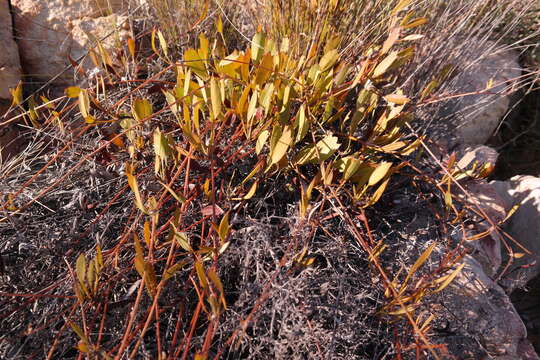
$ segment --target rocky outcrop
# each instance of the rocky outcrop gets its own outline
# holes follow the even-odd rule
[[[88,48],[95,45],[93,38],[101,39],[107,37],[103,42],[104,47],[113,48],[116,40],[125,38],[128,34],[127,30],[126,17],[113,15],[121,11],[127,6],[127,2],[120,0],[94,0],[90,1],[68,0],[52,0],[46,1],[24,0],[11,0],[15,30],[23,67],[26,74],[31,77],[45,81],[50,80],[59,74],[63,74],[54,80],[56,84],[63,85],[71,83],[73,78],[73,70],[66,71],[71,64],[70,57],[76,60],[85,55]],[[92,68],[91,62],[86,60],[84,65],[88,71]]]

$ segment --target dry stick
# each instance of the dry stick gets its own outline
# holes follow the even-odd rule
[[[186,341],[183,354],[181,360],[185,360],[188,354],[189,349],[197,321],[198,321],[201,309],[204,308],[204,302],[203,298],[198,289],[196,282],[191,278],[190,278],[192,282],[197,293],[199,300],[195,312],[192,317],[190,327]]]
[[[75,311],[77,307],[77,303],[76,303],[74,304],[73,304],[70,312],[67,318],[61,328],[58,332],[52,345],[47,354],[47,360],[50,360],[54,354],[54,351],[60,340],[60,336],[66,328],[68,324],[68,319],[72,316]]]
[[[136,353],[149,326],[152,320],[152,316],[155,311],[156,320],[159,320],[158,316],[159,314],[158,301],[161,291],[165,284],[165,280],[163,278],[158,285],[158,287],[153,303],[151,307],[147,318],[138,340],[133,349],[130,355],[130,359],[131,358],[135,357]],[[186,158],[183,163],[179,167],[174,175],[169,182],[168,186],[171,186],[175,181],[181,174],[185,164],[189,161]],[[173,241],[169,250],[169,254],[167,260],[166,269],[169,267],[174,251],[176,243],[177,242]],[[161,207],[167,193],[168,191],[164,190],[158,201],[158,208]],[[155,228],[153,225],[153,232],[152,239],[153,239],[160,234],[162,230],[155,232]],[[172,216],[162,228],[165,229],[172,219]],[[159,343],[159,349],[161,349],[161,341],[159,338],[159,329],[157,335]],[[181,206],[183,210],[188,203],[187,201]],[[157,321],[157,326],[159,326],[159,321]],[[159,355],[162,352],[158,352]]]
[[[122,354],[127,345],[128,336],[133,325],[135,318],[142,296],[143,291],[145,284],[145,278],[143,277],[140,283],[136,299],[129,318],[128,323],[117,354],[114,359],[119,360],[122,356]]]

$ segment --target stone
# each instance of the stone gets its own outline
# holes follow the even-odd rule
[[[58,78],[54,79],[54,84],[59,85],[72,84],[73,70],[67,71],[71,64],[69,57],[75,60],[85,54],[85,49],[92,45],[91,36],[99,38],[109,35],[119,26],[118,33],[110,36],[103,42],[105,48],[113,47],[117,38],[124,39],[127,35],[126,24],[121,22],[127,19],[122,16],[115,17],[114,13],[119,12],[127,7],[127,2],[120,0],[50,0],[46,1],[24,0],[11,0],[15,31],[23,68],[27,76],[43,81],[47,81],[61,74]],[[87,66],[91,63],[85,60]]]
[[[21,69],[17,45],[14,40],[12,24],[12,19],[9,6],[9,1],[0,1],[0,47],[3,51],[0,51],[0,99],[10,99],[11,97],[9,90],[11,88],[15,88],[20,80],[21,76]]]
[[[482,180],[480,181],[469,181],[462,184],[467,191],[467,195],[460,191],[456,190],[456,196],[465,205],[471,209],[472,218],[473,222],[465,230],[466,238],[471,238],[475,235],[487,232],[487,235],[477,240],[466,241],[466,244],[478,251],[475,255],[477,260],[483,265],[483,270],[490,276],[494,276],[499,269],[502,263],[501,246],[502,241],[500,232],[494,230],[493,224],[497,224],[503,221],[506,215],[506,203],[502,197],[498,196],[497,192],[493,186]]]
[[[520,254],[518,258],[513,258],[510,266],[505,273],[501,283],[510,291],[518,287],[524,286],[527,282],[540,274],[540,178],[526,175],[518,175],[506,181],[493,181],[492,184],[500,197],[504,199],[507,204],[507,212],[515,205],[521,204],[509,220],[504,225],[503,229],[518,243],[532,253],[527,255],[523,249],[511,240],[507,240],[507,242],[514,252]]]
[[[449,352],[455,359],[494,359],[501,360],[508,359],[539,360],[527,338],[526,329],[505,291],[484,273],[481,264],[469,255],[463,257],[464,267],[449,286],[442,292],[440,301],[442,305],[434,314],[440,322],[447,321],[446,335],[440,335],[442,342],[447,344]]]
[[[468,146],[458,153],[458,161],[457,166],[459,169],[466,170],[471,169],[476,162],[478,166],[488,163],[491,163],[494,167],[498,158],[498,154],[496,150],[490,147],[483,145],[478,146]]]
[[[502,50],[493,43],[489,41],[479,45],[471,44],[469,52],[463,54],[463,62],[458,69],[459,73],[448,84],[450,94],[465,94],[447,102],[440,108],[438,124],[434,124],[434,135],[449,149],[453,149],[457,145],[478,145],[485,144],[494,134],[515,99],[514,95],[522,72],[519,62],[519,54],[512,50]]]

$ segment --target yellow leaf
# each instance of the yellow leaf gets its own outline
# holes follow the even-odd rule
[[[87,343],[81,340],[81,341],[78,342],[77,348],[80,352],[84,353],[88,353],[89,352],[89,348]]]
[[[135,40],[131,37],[130,36],[127,40],[127,44],[129,52],[132,58],[135,58],[136,52],[136,47]]]
[[[448,286],[461,271],[465,265],[465,263],[461,263],[449,276],[445,277],[445,278],[444,282],[434,291],[435,293],[441,291]]]
[[[212,118],[214,121],[217,119],[221,112],[221,98],[220,91],[217,80],[216,80],[213,76],[210,81],[211,95],[212,114]]]
[[[12,106],[19,105],[22,103],[23,90],[23,86],[21,81],[20,80],[15,89],[9,89],[13,99],[12,100]]]
[[[88,340],[85,334],[80,327],[76,324],[70,321],[69,320],[69,324],[70,326],[83,342],[88,343]]]
[[[384,97],[389,103],[393,103],[395,104],[402,105],[407,103],[410,102],[410,99],[403,95],[399,94],[391,94]]]
[[[209,77],[206,68],[205,63],[196,50],[192,49],[188,49],[184,54],[184,58],[183,59],[185,64],[196,74],[202,79],[205,80]]]
[[[256,182],[254,182],[251,187],[250,189],[242,199],[244,200],[248,200],[251,199],[256,192],[258,183]]]
[[[173,225],[172,224],[174,231],[174,238],[181,248],[185,250],[185,251],[192,252],[193,250],[190,244],[189,239],[186,233],[182,232],[178,232],[175,226]]]
[[[401,26],[405,29],[408,29],[420,26],[427,23],[429,19],[425,18],[419,18],[414,20],[413,20],[405,25]]]
[[[256,146],[256,154],[259,155],[267,141],[270,135],[270,132],[267,130],[263,130],[259,135],[257,139]]]
[[[71,87],[67,87],[64,92],[67,97],[70,98],[78,98],[81,90],[79,87],[73,86],[69,86]]]
[[[218,228],[218,234],[222,243],[224,243],[226,238],[229,233],[230,229],[229,222],[229,212],[227,212],[223,217]]]
[[[160,182],[161,184],[180,204],[183,204],[186,200],[186,198],[181,194],[176,193],[175,191],[166,184],[162,182]]]
[[[195,264],[195,269],[200,283],[204,290],[205,289],[207,288],[207,280],[203,265],[202,264],[200,261],[196,261]]]
[[[373,72],[373,77],[376,78],[381,76],[395,63],[398,58],[398,53],[397,51],[393,51],[382,60],[376,67]]]
[[[388,177],[377,189],[373,194],[369,201],[366,205],[366,207],[375,204],[381,197],[386,189],[387,186],[390,180],[390,177]]]
[[[297,114],[296,119],[296,127],[297,131],[296,135],[295,142],[296,143],[300,142],[306,135],[309,129],[309,123],[306,117],[305,107],[304,104],[302,104]]]
[[[272,83],[268,83],[264,88],[259,99],[260,104],[263,108],[265,114],[268,114],[272,100],[274,96],[274,84]]]
[[[168,58],[168,46],[163,34],[159,29],[157,32],[157,33],[160,45],[164,54],[165,54],[165,57]]]
[[[281,135],[281,136],[274,146],[270,151],[270,159],[271,157],[270,165],[277,164],[283,157],[286,153],[292,143],[292,131],[290,126],[285,126]]]
[[[222,20],[221,15],[219,15],[216,21],[216,31],[222,35],[223,37],[223,24]]]
[[[425,37],[425,35],[419,34],[413,34],[406,36],[400,41],[413,41],[421,39]]]
[[[212,267],[208,271],[208,276],[214,285],[218,290],[220,295],[220,298],[226,310],[227,307],[224,295],[224,290],[223,285],[218,275]]]
[[[265,42],[265,37],[263,33],[259,32],[254,35],[254,36],[251,42],[251,58],[254,62],[258,62],[259,60],[262,56],[264,50]]]
[[[319,63],[319,68],[320,66],[321,71],[325,71],[329,69],[335,64],[339,57],[339,53],[337,49],[333,49],[325,54],[321,59]]]
[[[132,107],[132,113],[135,119],[140,122],[141,121],[148,118],[152,115],[153,112],[152,105],[147,99],[135,99],[135,100]]]
[[[81,89],[78,96],[79,98],[79,109],[81,114],[85,119],[90,116],[89,111],[90,103],[88,94],[86,89]]]
[[[388,172],[393,164],[390,162],[383,162],[378,165],[378,166],[373,172],[370,176],[368,183],[369,186],[372,186],[376,184],[387,175]]]
[[[165,281],[175,275],[175,273],[182,269],[188,264],[189,264],[189,260],[183,260],[173,265],[164,272],[163,278]]]
[[[386,54],[392,47],[396,42],[399,38],[400,32],[400,27],[394,27],[390,32],[388,36],[388,37],[384,43],[380,53],[382,55]]]
[[[270,53],[266,53],[263,57],[261,61],[257,70],[255,81],[255,84],[260,85],[264,84],[269,78],[273,71],[273,57]]]
[[[326,135],[322,140],[318,141],[315,146],[311,145],[301,150],[297,155],[295,159],[296,163],[302,165],[307,163],[314,162],[320,163],[324,161],[330,157],[341,145],[338,141],[338,138],[332,135]]]
[[[398,12],[402,10],[411,3],[411,0],[401,0],[392,11],[392,15],[394,15],[398,13]]]
[[[416,261],[413,265],[409,271],[407,276],[402,285],[402,291],[406,286],[406,285],[410,279],[417,271],[427,260],[436,246],[436,242],[433,242],[421,255]]]
[[[126,174],[128,179],[128,183],[133,192],[135,196],[135,203],[138,208],[144,213],[148,213],[147,212],[143,204],[142,197],[139,191],[138,184],[136,178],[133,174],[133,168],[131,164],[127,163],[126,166]]]
[[[76,271],[77,277],[81,285],[85,285],[84,284],[86,277],[86,259],[84,255],[85,254],[80,254],[76,262]]]
[[[343,166],[342,171],[344,180],[348,180],[353,176],[354,176],[360,167],[360,166],[363,162],[359,159],[356,158],[352,156],[348,156],[340,160],[342,162]]]

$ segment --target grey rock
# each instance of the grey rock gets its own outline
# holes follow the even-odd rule
[[[504,199],[507,204],[507,212],[515,205],[521,204],[517,210],[502,228],[516,241],[511,240],[507,240],[508,244],[512,247],[513,251],[523,256],[517,258],[513,258],[510,266],[506,272],[503,279],[503,284],[510,290],[523,286],[530,280],[540,274],[540,178],[532,176],[526,176],[521,175],[513,177],[507,181],[495,181],[491,183],[497,191],[500,197]],[[530,253],[529,255],[523,248],[527,249]]]
[[[0,99],[8,99],[12,98],[8,89],[16,87],[21,77],[21,70],[17,45],[14,40],[12,25],[12,20],[8,1],[0,1],[0,47],[3,51],[0,51]]]
[[[540,359],[534,352],[531,345],[527,339],[526,329],[505,291],[485,274],[480,263],[471,256],[467,254],[462,260],[465,265],[460,273],[442,294],[444,312],[449,312],[454,319],[451,334],[443,339],[448,345],[450,353],[457,359],[519,359],[536,360]],[[441,313],[436,316],[445,316]],[[468,346],[462,346],[465,342]]]

